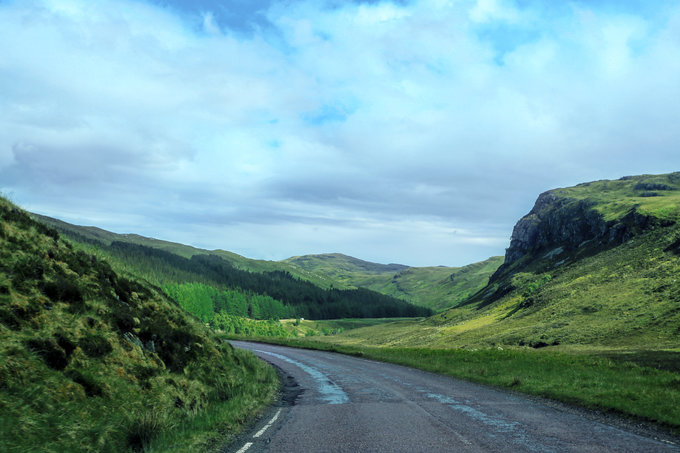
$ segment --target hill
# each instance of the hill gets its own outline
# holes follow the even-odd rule
[[[219,322],[224,325],[225,319],[215,320],[216,314],[263,319],[273,319],[297,317],[316,319],[404,317],[427,316],[432,314],[431,309],[410,304],[406,301],[363,288],[336,288],[329,277],[301,279],[295,276],[304,275],[311,276],[320,275],[289,264],[249,260],[227,252],[206,251],[178,244],[132,235],[120,235],[96,228],[76,226],[43,217],[37,218],[54,227],[85,250],[103,255],[120,269],[160,286],[186,309],[206,322]],[[321,287],[313,282],[320,280],[326,282]]]
[[[394,297],[408,301],[416,305],[428,307],[436,311],[441,311],[456,305],[469,297],[487,284],[489,278],[503,262],[503,257],[493,257],[481,262],[461,267],[412,267],[396,264],[375,264],[337,253],[333,254],[310,255],[288,258],[286,262],[317,274],[323,274],[350,287],[364,287]]]
[[[680,230],[680,172],[663,175],[645,175],[581,184],[575,187],[556,189],[540,195],[533,209],[516,224],[502,266],[495,272],[486,286],[459,305],[422,322],[402,322],[349,331],[332,339],[337,342],[369,344],[440,347],[505,346],[609,348],[631,350],[678,349],[680,329]]]
[[[348,279],[354,274],[392,274],[410,267],[399,264],[381,264],[369,262],[338,253],[297,256],[282,261],[308,270],[312,270],[334,278],[336,280],[341,282]]]
[[[322,288],[328,288],[332,286],[342,289],[335,281],[322,274],[316,274],[304,269],[282,262],[250,259],[229,251],[219,250],[206,250],[178,243],[151,238],[135,234],[118,234],[93,226],[83,226],[75,225],[53,218],[36,214],[31,215],[41,222],[55,229],[64,235],[78,242],[98,246],[109,246],[113,243],[125,243],[143,246],[163,251],[186,258],[201,255],[216,256],[222,258],[235,268],[241,270],[259,273],[280,271],[289,273],[296,278],[310,282]]]
[[[272,396],[278,384],[275,373],[251,355],[231,347],[170,299],[157,287],[119,275],[107,261],[78,250],[62,239],[56,230],[34,220],[23,211],[0,197],[0,451],[123,451],[147,449],[163,450],[171,444],[181,451],[205,450],[229,433],[246,417]]]

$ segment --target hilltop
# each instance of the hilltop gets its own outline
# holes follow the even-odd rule
[[[278,384],[275,373],[250,354],[232,348],[153,285],[120,274],[105,260],[75,248],[54,229],[34,220],[25,212],[0,197],[0,451],[121,451],[153,448],[157,451],[171,444],[184,451],[205,450],[229,435],[240,422],[272,397]]]
[[[330,254],[308,255],[289,258],[285,262],[317,274],[323,274],[344,285],[351,287],[364,287],[390,296],[409,301],[413,304],[430,308],[436,311],[441,311],[452,307],[467,299],[487,284],[489,278],[503,262],[503,257],[493,257],[481,262],[459,267],[434,266],[430,267],[414,267],[398,264],[378,264],[365,261],[338,253]]]
[[[348,278],[354,273],[377,274],[394,273],[409,268],[409,266],[398,264],[380,264],[366,261],[339,253],[322,254],[297,256],[284,260],[285,263],[290,263],[305,269],[320,272],[337,280],[342,281]]]
[[[459,305],[422,322],[402,322],[351,331],[332,339],[337,342],[390,345],[449,347],[471,346],[592,347],[647,349],[678,348],[680,330],[680,238],[680,173],[626,177],[613,181],[599,181],[549,191],[539,196],[533,209],[516,224],[502,265],[483,288]]]

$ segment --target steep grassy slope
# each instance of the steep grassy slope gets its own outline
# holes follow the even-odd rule
[[[485,261],[458,268],[450,267],[411,267],[395,264],[384,265],[367,262],[339,254],[323,254],[293,257],[284,261],[319,274],[324,274],[348,286],[367,288],[388,295],[409,301],[414,304],[431,308],[436,311],[441,311],[456,305],[469,297],[487,284],[489,278],[502,263],[503,257],[492,257]]]
[[[206,450],[212,443],[229,434],[240,421],[271,397],[277,386],[276,374],[254,357],[223,342],[154,287],[119,276],[107,262],[73,248],[61,239],[57,231],[35,221],[26,213],[0,198],[0,451],[120,451],[144,449],[187,451]]]
[[[422,322],[405,321],[346,332],[332,340],[337,342],[384,345],[443,347],[480,346],[587,347],[634,350],[665,349],[680,350],[680,229],[677,222],[680,215],[680,173],[665,175],[629,177],[614,181],[600,181],[548,192],[540,196],[533,210],[516,224],[503,266],[494,275],[487,286],[458,306]]]

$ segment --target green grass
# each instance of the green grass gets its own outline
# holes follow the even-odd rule
[[[680,352],[666,351],[637,351],[632,358],[631,353],[540,350],[524,348],[448,349],[373,347],[333,344],[334,336],[311,339],[284,339],[258,338],[257,341],[335,352],[408,366],[432,372],[564,402],[641,421],[649,422],[676,435],[680,434],[680,375],[676,372],[636,363],[651,357],[652,363],[658,363],[658,355],[666,355],[666,361],[677,364]]]
[[[593,203],[597,211],[601,213],[606,221],[618,219],[622,217],[634,208],[640,213],[662,219],[676,221],[680,220],[680,172],[662,175],[647,175],[625,178],[613,181],[599,181],[581,184],[574,187],[558,189],[552,191],[557,195],[577,200],[586,200]]]
[[[264,406],[273,402],[278,388],[278,379],[273,369],[253,356],[242,357],[243,364],[252,370],[253,376],[240,386],[234,396],[219,404],[213,404],[200,413],[180,423],[173,424],[172,429],[164,430],[150,440],[145,451],[150,452],[193,452],[218,451],[226,444],[234,439],[234,434],[239,432],[245,424],[249,422]]]
[[[0,198],[0,452],[42,451],[49,452],[82,451],[205,451],[234,435],[243,421],[272,399],[278,387],[278,380],[273,369],[248,352],[234,349],[164,295],[159,288],[121,276],[106,262],[73,247],[61,239],[56,231],[34,221],[26,213]]]

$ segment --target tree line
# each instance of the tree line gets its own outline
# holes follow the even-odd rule
[[[256,273],[236,268],[220,256],[199,254],[188,258],[166,251],[147,246],[114,240],[110,245],[89,239],[83,241],[94,245],[122,263],[133,273],[144,277],[167,289],[170,295],[194,307],[197,311],[189,310],[200,318],[210,317],[208,298],[212,303],[212,312],[263,319],[273,319],[287,317],[302,317],[310,319],[405,317],[430,316],[433,312],[427,308],[413,305],[405,301],[362,288],[350,290],[328,289],[321,288],[308,281],[300,280],[283,271]],[[180,288],[176,285],[189,284],[201,284],[205,286],[188,286]]]

